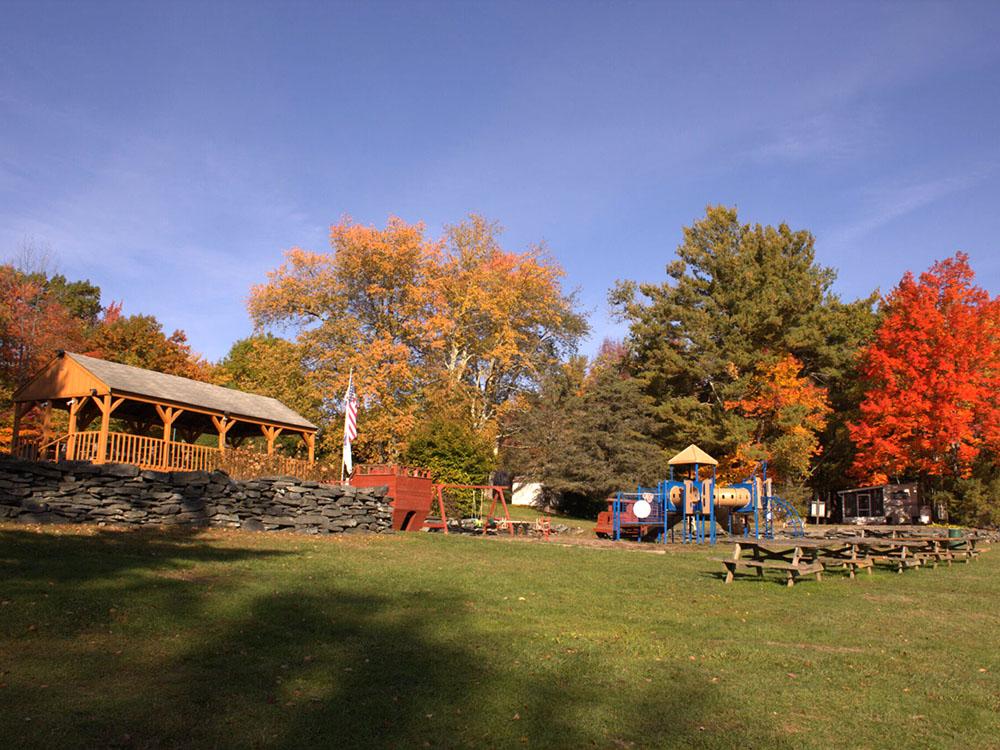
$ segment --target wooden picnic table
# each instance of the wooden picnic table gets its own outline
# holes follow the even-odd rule
[[[754,570],[758,576],[762,578],[766,569],[783,571],[786,575],[786,586],[793,586],[797,578],[806,575],[815,575],[817,581],[822,579],[823,564],[816,560],[809,560],[803,552],[822,542],[818,540],[795,539],[787,541],[774,541],[740,540],[734,543],[733,554],[728,558],[712,558],[724,565],[726,572],[725,583],[731,583],[737,571],[742,568]],[[744,552],[749,552],[751,557],[744,557]]]
[[[982,551],[978,546],[979,539],[975,536],[951,537],[934,535],[919,537],[854,536],[822,539],[802,538],[768,540],[742,539],[735,541],[732,555],[727,558],[711,558],[723,564],[726,570],[725,583],[731,583],[737,571],[744,569],[754,570],[760,578],[768,568],[785,572],[788,587],[803,575],[815,575],[817,580],[822,580],[822,571],[834,567],[840,567],[848,571],[850,578],[855,578],[857,570],[864,569],[870,576],[874,563],[887,564],[900,573],[909,568],[929,564],[935,568],[940,561],[951,565],[952,560],[960,557],[967,562],[974,559]]]
[[[859,555],[870,559],[873,563],[886,564],[896,569],[899,574],[908,568],[921,566],[923,559],[919,554],[927,548],[927,542],[903,538],[875,537],[861,536],[842,540],[853,545]]]

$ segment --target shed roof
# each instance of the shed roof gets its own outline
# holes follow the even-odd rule
[[[689,465],[696,464],[717,466],[719,462],[694,444],[690,444],[689,446],[677,454],[668,461],[668,465]]]
[[[127,394],[163,400],[225,414],[316,431],[316,426],[276,399],[177,376],[113,362],[76,353],[66,352],[61,355],[83,368],[98,380],[105,384],[112,393]],[[41,377],[60,360],[56,359],[35,378]],[[29,389],[30,383],[21,388],[21,392]]]

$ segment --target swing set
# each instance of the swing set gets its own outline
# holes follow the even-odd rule
[[[484,485],[454,484],[450,483],[440,484],[435,483],[436,499],[440,518],[436,521],[425,520],[423,524],[424,528],[441,530],[448,535],[448,522],[445,507],[444,494],[446,490],[472,490],[478,492],[478,518],[482,524],[482,534],[486,534],[490,526],[490,521],[494,522],[499,530],[506,529],[510,535],[514,537],[514,531],[503,487],[494,485]],[[484,517],[483,512],[486,502],[487,491],[490,498],[489,510]],[[503,516],[497,515],[497,505],[502,506]]]

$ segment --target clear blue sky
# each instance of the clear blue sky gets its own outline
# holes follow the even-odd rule
[[[544,240],[591,312],[595,343],[622,330],[608,319],[605,292],[617,277],[661,281],[682,231],[710,202],[738,205],[743,220],[812,229],[821,262],[839,268],[838,292],[849,298],[892,287],[906,268],[919,270],[961,248],[970,254],[981,284],[997,294],[1000,282],[1000,2],[979,3],[540,3],[64,2],[0,2],[0,257],[13,254],[24,237],[51,246],[67,276],[90,278],[129,312],[153,312],[168,329],[184,328],[197,351],[216,359],[250,330],[244,299],[289,246],[327,249],[327,226],[343,215],[380,226],[391,214],[426,222],[433,235],[473,210],[503,222],[511,250]]]

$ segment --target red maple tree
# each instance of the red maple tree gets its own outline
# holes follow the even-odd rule
[[[872,342],[863,353],[862,374],[869,385],[860,408],[861,418],[849,428],[858,453],[853,468],[856,477],[876,484],[885,482],[888,475],[946,476],[967,477],[977,457],[985,450],[996,454],[1000,448],[1000,300],[977,286],[966,254],[958,252],[955,256],[936,263],[916,280],[909,271],[884,302],[883,318]]]

